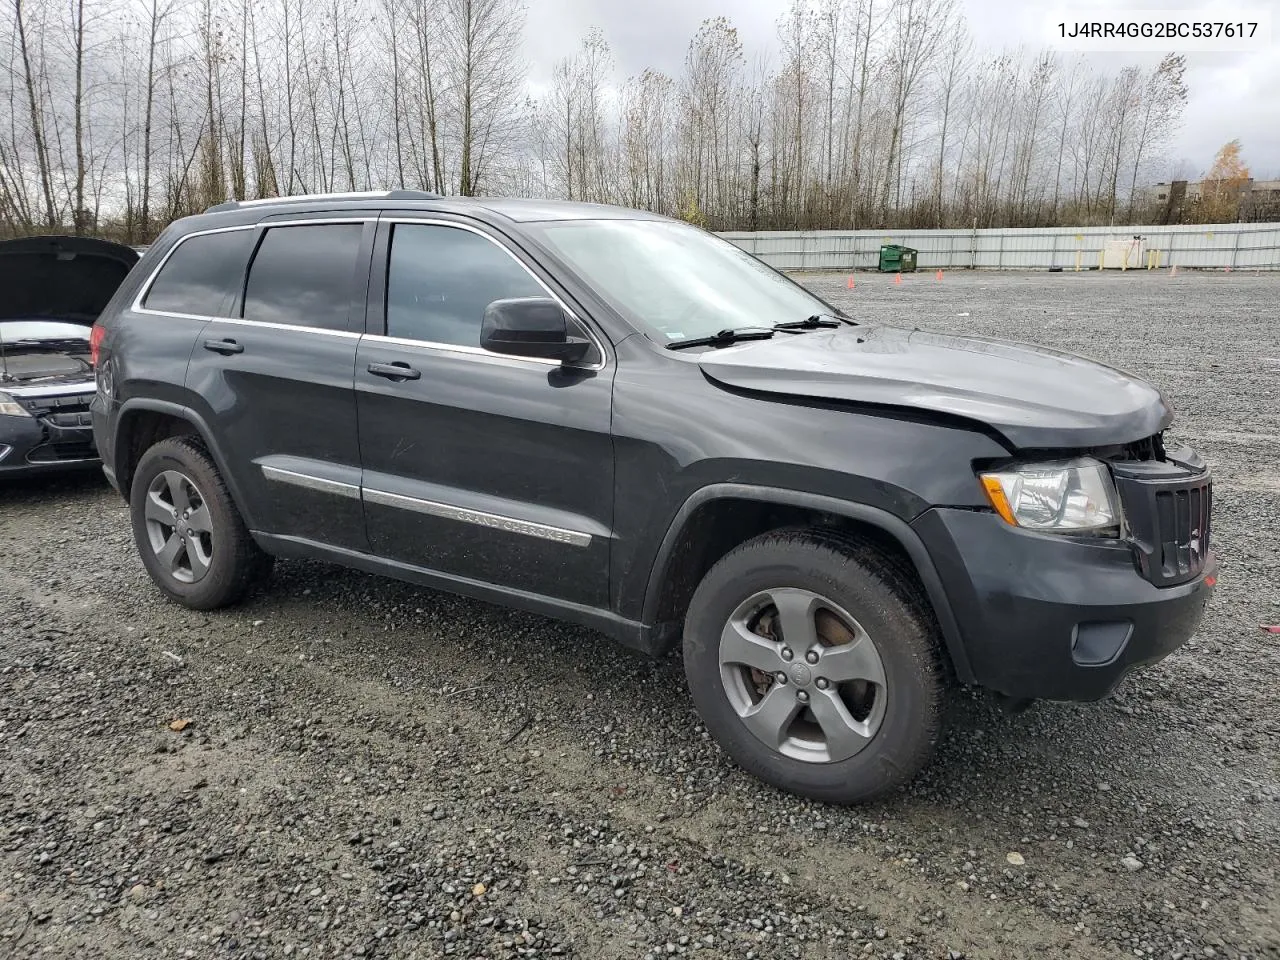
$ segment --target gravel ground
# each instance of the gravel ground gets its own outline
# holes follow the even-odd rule
[[[1091,353],[1157,381],[1180,409],[1178,436],[1199,446],[1217,471],[1221,587],[1202,630],[1183,650],[1097,705],[1042,704],[1009,718],[976,694],[957,697],[939,759],[910,790],[877,805],[847,810],[807,803],[765,787],[727,765],[694,716],[677,657],[649,663],[586,631],[315,563],[280,563],[270,589],[234,611],[204,616],[161,601],[136,560],[123,505],[96,475],[0,489],[0,957],[640,957],[689,954],[745,958],[1280,957],[1280,674],[1276,641],[1258,625],[1280,621],[1280,275],[910,275],[900,286],[877,276],[804,278],[859,316],[1032,340]]]

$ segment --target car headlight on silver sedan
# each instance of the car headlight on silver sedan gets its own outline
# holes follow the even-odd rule
[[[0,391],[0,415],[19,416],[31,417],[30,413],[22,404],[18,402],[10,395]]]
[[[979,474],[986,495],[996,513],[1010,525],[1039,532],[1115,537],[1120,535],[1121,515],[1118,496],[1108,468],[1098,460],[1083,457],[1067,460],[1017,465]]]

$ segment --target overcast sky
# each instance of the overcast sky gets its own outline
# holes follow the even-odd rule
[[[601,27],[613,50],[620,80],[650,66],[674,75],[680,71],[687,45],[703,19],[725,15],[738,27],[748,58],[776,54],[776,23],[789,4],[787,0],[529,0],[526,46],[534,84],[547,81],[553,63],[571,53],[590,28]],[[1244,158],[1255,177],[1280,177],[1280,45],[1255,53],[1188,53],[1187,83],[1190,94],[1183,125],[1160,174],[1176,172],[1196,178],[1206,171],[1219,147],[1235,137],[1242,141]],[[1180,0],[1073,0],[1063,4],[1033,0],[961,0],[977,48],[990,52],[1024,45],[1035,51],[1045,46],[1044,25],[1047,10],[1068,8],[1081,14],[1139,9],[1213,9],[1205,3]],[[1117,70],[1130,63],[1146,65],[1158,62],[1159,54],[1089,54],[1102,66]],[[1276,7],[1276,0],[1245,0],[1245,4],[1219,5],[1215,19],[1242,19],[1248,8]],[[1280,16],[1272,29],[1280,32]]]

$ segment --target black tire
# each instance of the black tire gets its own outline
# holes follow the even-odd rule
[[[685,617],[684,664],[694,702],[710,733],[732,759],[751,774],[782,789],[820,801],[843,804],[862,802],[901,787],[928,763],[941,736],[946,678],[935,620],[904,562],[868,543],[835,532],[790,530],[766,534],[740,545],[715,564],[698,586]],[[831,720],[831,692],[847,702],[850,684],[821,678],[823,669],[836,663],[830,646],[813,645],[815,665],[807,669],[769,621],[775,611],[780,628],[782,608],[757,599],[779,589],[778,598],[818,596],[807,609],[810,623],[844,623],[846,612],[861,631],[850,644],[871,639],[884,683],[858,680],[853,693],[861,698],[844,715],[859,721],[870,734],[830,742],[863,744],[850,756],[833,755],[829,746],[813,747],[821,752],[809,753],[811,741],[827,741],[827,729],[802,703],[795,721],[787,721],[776,748],[748,728],[742,697],[761,700],[744,705],[748,714],[770,693],[801,697],[814,709],[821,698],[825,718]],[[721,661],[721,638],[731,621],[748,624],[743,605],[762,602],[766,635],[758,638],[793,656],[775,681],[763,666],[754,672]],[[768,656],[768,651],[755,645],[757,627],[750,628],[752,656]]]
[[[137,548],[150,577],[167,596],[184,606],[199,610],[212,610],[234,604],[269,574],[273,559],[254,543],[213,461],[198,441],[185,436],[160,440],[143,454],[135,471],[130,490],[131,519]],[[185,489],[206,531],[183,530],[180,515],[156,520],[174,476],[190,481]],[[183,542],[171,561],[157,544],[162,540],[167,548],[175,537]],[[157,504],[150,504],[154,485],[156,488]],[[153,511],[153,523],[148,523],[149,503]]]

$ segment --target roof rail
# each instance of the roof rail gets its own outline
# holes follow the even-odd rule
[[[364,191],[299,195],[282,197],[272,197],[240,201],[229,200],[207,208],[204,213],[224,212],[257,206],[330,200],[382,199],[393,200],[426,200],[441,199],[441,195],[426,191],[407,189]]]

